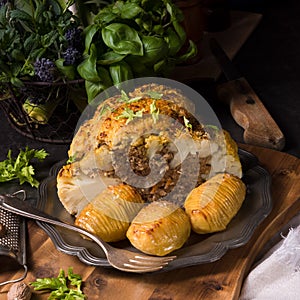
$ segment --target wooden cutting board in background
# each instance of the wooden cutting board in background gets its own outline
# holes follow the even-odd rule
[[[83,289],[89,300],[117,300],[121,299],[128,300],[180,300],[185,299],[194,300],[198,299],[217,300],[238,299],[243,280],[255,260],[266,244],[300,209],[300,160],[290,155],[273,150],[251,146],[241,145],[241,147],[251,152],[257,156],[262,166],[268,170],[272,176],[272,195],[274,203],[274,207],[270,215],[259,226],[251,239],[245,246],[228,251],[221,259],[213,263],[194,266],[165,273],[143,275],[123,273],[113,269],[97,268],[83,264],[75,257],[64,254],[58,251],[44,232],[32,221],[28,222],[28,250],[27,248],[29,273],[25,281],[28,282],[33,281],[38,277],[48,277],[57,276],[60,268],[67,270],[70,266],[74,267],[74,272],[82,275],[84,280]],[[7,266],[6,271],[0,269],[0,281],[17,278],[20,274]],[[0,288],[0,299],[6,299],[6,294],[10,286],[8,285]],[[34,294],[33,300],[46,299],[50,294]]]

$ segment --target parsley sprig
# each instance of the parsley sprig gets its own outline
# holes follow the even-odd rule
[[[13,159],[11,149],[8,150],[7,159],[1,162],[0,163],[0,182],[5,182],[10,181],[18,178],[21,185],[27,181],[30,185],[34,187],[38,187],[39,183],[34,177],[35,173],[34,167],[29,163],[34,159],[41,161],[47,157],[48,153],[43,149],[39,150],[33,149],[29,149],[27,146],[24,151],[21,149],[17,157]]]
[[[184,116],[183,115],[184,124],[186,128],[192,129],[192,125],[188,119]]]
[[[158,121],[160,111],[159,108],[156,107],[155,100],[153,100],[153,101],[150,105],[150,112],[152,116],[154,123],[156,123],[157,119]]]
[[[136,112],[127,107],[125,107],[124,111],[118,116],[116,117],[117,121],[119,119],[125,118],[126,120],[127,118],[126,123],[127,124],[135,118],[139,117],[140,119],[143,115],[144,109],[140,110]]]
[[[63,300],[77,300],[86,299],[86,298],[81,289],[82,279],[80,275],[73,273],[73,269],[71,266],[68,270],[68,274],[66,278],[65,271],[61,269],[57,277],[49,278],[37,278],[35,282],[31,282],[30,285],[32,285],[36,291],[45,290],[51,290],[50,297],[49,295],[48,300],[60,299]]]

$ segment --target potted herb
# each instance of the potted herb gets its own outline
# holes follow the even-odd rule
[[[1,0],[0,5],[0,83],[2,91],[0,106],[4,107],[11,121],[30,130],[49,124],[50,117],[63,109],[63,118],[75,104],[80,111],[101,92],[110,86],[135,77],[152,76],[167,76],[175,65],[183,62],[196,54],[196,46],[191,40],[187,48],[182,47],[187,44],[187,37],[182,25],[183,15],[179,8],[170,0],[143,0],[111,1],[95,0],[91,1],[77,0]]]
[[[126,1],[118,0],[100,9],[94,17],[92,23],[87,26],[84,31],[85,35],[85,40],[84,59],[79,65],[77,69],[80,75],[85,81],[85,86],[89,101],[93,100],[97,94],[98,94],[109,86],[118,84],[123,81],[136,77],[153,76],[168,76],[176,64],[184,62],[189,58],[195,55],[197,50],[195,44],[190,40],[188,50],[182,52],[183,47],[186,43],[187,39],[186,33],[181,24],[183,19],[183,15],[179,8],[170,0],[128,0]]]
[[[57,128],[62,127],[61,123],[74,113],[78,108],[83,109],[87,102],[83,80],[77,72],[77,66],[81,63],[84,45],[83,28],[79,19],[70,9],[71,3],[67,4],[64,0],[1,0],[0,5],[0,82],[2,94],[0,104],[13,126],[24,134],[34,138],[40,136],[40,127],[44,130],[50,123],[49,121],[55,110],[55,115],[59,111],[63,118],[58,120],[50,126],[49,130],[42,133],[46,140],[50,132],[56,132],[55,140],[61,140]]]

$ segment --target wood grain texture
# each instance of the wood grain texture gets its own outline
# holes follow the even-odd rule
[[[222,84],[217,87],[218,98],[229,104],[231,113],[234,119],[244,130],[244,142],[248,144],[264,147],[277,150],[282,150],[285,145],[285,139],[283,134],[278,126],[257,95],[251,87],[245,78],[240,78],[235,80],[229,81]]]
[[[83,289],[89,300],[103,299],[116,300],[122,299],[127,300],[159,300],[206,299],[210,300],[219,299],[238,299],[243,281],[255,259],[261,252],[264,246],[300,209],[300,160],[293,156],[269,149],[252,146],[240,145],[244,149],[248,150],[257,156],[262,166],[268,170],[272,176],[272,194],[274,205],[272,212],[261,224],[257,229],[251,239],[245,246],[228,251],[221,259],[215,262],[158,274],[149,274],[143,275],[123,273],[114,269],[88,266],[82,263],[75,257],[64,254],[58,251],[44,232],[33,222],[28,222],[28,251],[29,273],[25,281],[29,282],[34,280],[38,277],[47,277],[56,276],[62,267],[65,271],[72,265],[75,272],[83,275],[84,285]],[[0,271],[0,281],[19,277],[18,272],[8,270],[4,273]],[[8,285],[0,288],[0,299],[6,299],[6,294],[10,286]],[[48,293],[34,293],[32,299],[47,299]]]

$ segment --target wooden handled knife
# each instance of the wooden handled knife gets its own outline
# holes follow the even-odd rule
[[[212,53],[216,59],[225,76],[228,81],[218,86],[217,91],[218,97],[229,104],[231,113],[234,119],[244,130],[243,138],[245,143],[264,147],[279,150],[283,150],[285,143],[285,139],[283,134],[274,120],[247,81],[239,72],[217,41],[213,37],[210,41],[210,48]]]

